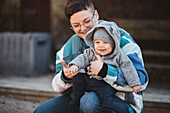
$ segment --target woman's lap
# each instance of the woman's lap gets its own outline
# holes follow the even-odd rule
[[[87,93],[83,96],[82,97],[80,100],[80,109],[81,113],[98,113],[98,112],[100,109],[100,104],[99,99],[95,93],[94,92],[91,92]]]
[[[68,112],[69,106],[68,107],[69,103],[72,99],[70,96],[60,96],[49,100],[42,104],[37,108],[36,109],[34,112],[35,113],[68,113],[69,111]],[[92,111],[96,111],[97,107],[100,107],[95,105],[98,105],[97,101],[98,102],[99,102],[98,98],[95,93],[91,92],[86,94],[85,94],[81,100],[81,103],[80,108],[82,112],[83,110],[83,113],[95,113]],[[77,112],[76,110],[75,112]]]
[[[69,96],[60,96],[55,98],[54,98],[47,101],[39,106],[34,112],[35,113],[68,113],[68,108],[69,102],[73,99]],[[100,102],[96,94],[92,92],[88,92],[90,93],[87,93],[81,98],[80,103],[80,109],[81,113],[98,113],[100,109]],[[116,112],[117,113],[128,113],[128,107],[127,103],[123,102],[122,100],[115,96],[115,101],[113,103],[113,108]]]
[[[80,103],[80,108],[82,112],[83,110],[83,113],[99,113],[100,109],[100,102],[98,97],[95,93],[91,92],[89,93],[88,93],[81,98]],[[116,96],[112,97],[114,98],[114,102],[112,103],[113,109],[114,110],[113,113],[129,113],[128,106],[129,108],[128,104]]]
[[[58,96],[60,97],[56,97],[49,100],[42,104],[37,108],[36,109],[34,112],[35,113],[67,113],[68,105],[71,100],[72,100],[70,96]]]

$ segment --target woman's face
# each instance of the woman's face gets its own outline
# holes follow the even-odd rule
[[[98,18],[98,15],[97,11],[92,12],[90,9],[86,9],[88,10],[83,10],[73,14],[70,19],[70,22],[73,29],[75,33],[79,36],[84,39],[87,32],[94,26],[95,22]]]

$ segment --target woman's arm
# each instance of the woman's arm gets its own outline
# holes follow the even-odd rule
[[[61,59],[63,59],[63,54],[65,46],[65,44],[61,49],[61,50],[57,52],[56,57],[56,73],[52,81],[52,87],[54,90],[55,91],[61,93],[66,89],[72,86],[70,85],[72,84],[70,84],[72,80],[71,79],[67,79],[65,76],[63,70],[62,72],[63,68],[63,67],[61,63]]]
[[[128,56],[131,61],[133,64],[138,74],[139,78],[140,81],[142,86],[142,90],[144,90],[146,87],[148,83],[148,75],[145,69],[143,61],[141,49],[140,48],[137,44],[132,38],[129,33],[128,33],[124,30],[119,28],[120,33],[121,37],[120,42],[120,46],[122,50],[123,53]],[[121,70],[119,68],[119,74],[120,82],[125,83],[125,84],[122,85],[126,85],[126,84],[124,80],[121,78],[123,78],[123,74]]]
[[[63,65],[62,67],[61,60],[65,59],[63,60],[67,61],[65,62],[68,63],[72,60],[79,54],[80,46],[79,47],[80,43],[80,39],[77,35],[73,35],[67,42],[56,54],[56,72],[54,77],[52,81],[52,88],[57,92],[61,92],[68,88],[68,85],[70,88],[70,84],[72,81],[72,79],[67,78],[64,74],[63,69]]]
[[[99,76],[106,82],[111,85],[113,85],[117,79],[118,72],[117,68],[111,65],[104,63],[102,59],[99,55],[95,55],[97,58],[97,60],[93,61],[90,62],[90,70],[88,71],[91,71],[87,74],[91,75],[95,75]]]

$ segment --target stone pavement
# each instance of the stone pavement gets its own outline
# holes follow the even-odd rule
[[[43,102],[51,98],[61,95],[53,91],[51,84],[52,79],[54,75],[53,73],[45,75],[31,77],[21,76],[11,76],[6,75],[2,76],[1,74],[0,79],[0,92],[1,96],[2,94],[7,96],[19,98],[29,100],[34,100],[38,101]]]
[[[0,75],[0,95],[16,98],[27,100],[31,101],[29,100],[40,102],[39,104],[45,101],[60,95],[60,94],[57,93],[53,91],[51,84],[52,79],[54,75],[55,74],[51,73],[50,74],[38,76],[31,77],[19,76]],[[170,109],[170,85],[168,84],[164,84],[162,83],[158,85],[153,83],[150,83],[148,87],[144,92],[143,94],[144,96],[144,106],[148,109],[144,110],[150,112],[150,110],[155,110],[153,109],[154,107],[156,112],[158,110],[156,110],[158,106],[162,108],[159,109],[164,109],[168,110],[169,113]]]
[[[33,113],[33,112],[41,103],[41,102],[26,100],[19,99],[10,97],[2,96],[0,96],[0,113]]]
[[[54,75],[54,74],[50,73],[52,74],[37,76],[33,77],[17,76],[0,75],[0,113],[32,113],[34,110],[36,108],[42,103],[49,99],[59,95],[55,92],[53,92],[51,85],[51,81]]]
[[[7,76],[9,75],[0,76],[0,86],[6,88],[11,88],[26,89],[33,90],[48,91],[53,91],[51,85],[51,81],[54,75],[52,74],[47,74],[49,75],[44,75],[31,77],[19,76],[11,76],[13,75]]]

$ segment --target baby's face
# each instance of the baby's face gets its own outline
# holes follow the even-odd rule
[[[97,53],[103,56],[104,55],[106,55],[112,52],[112,48],[111,44],[105,41],[101,40],[95,40],[94,43],[94,48]]]

